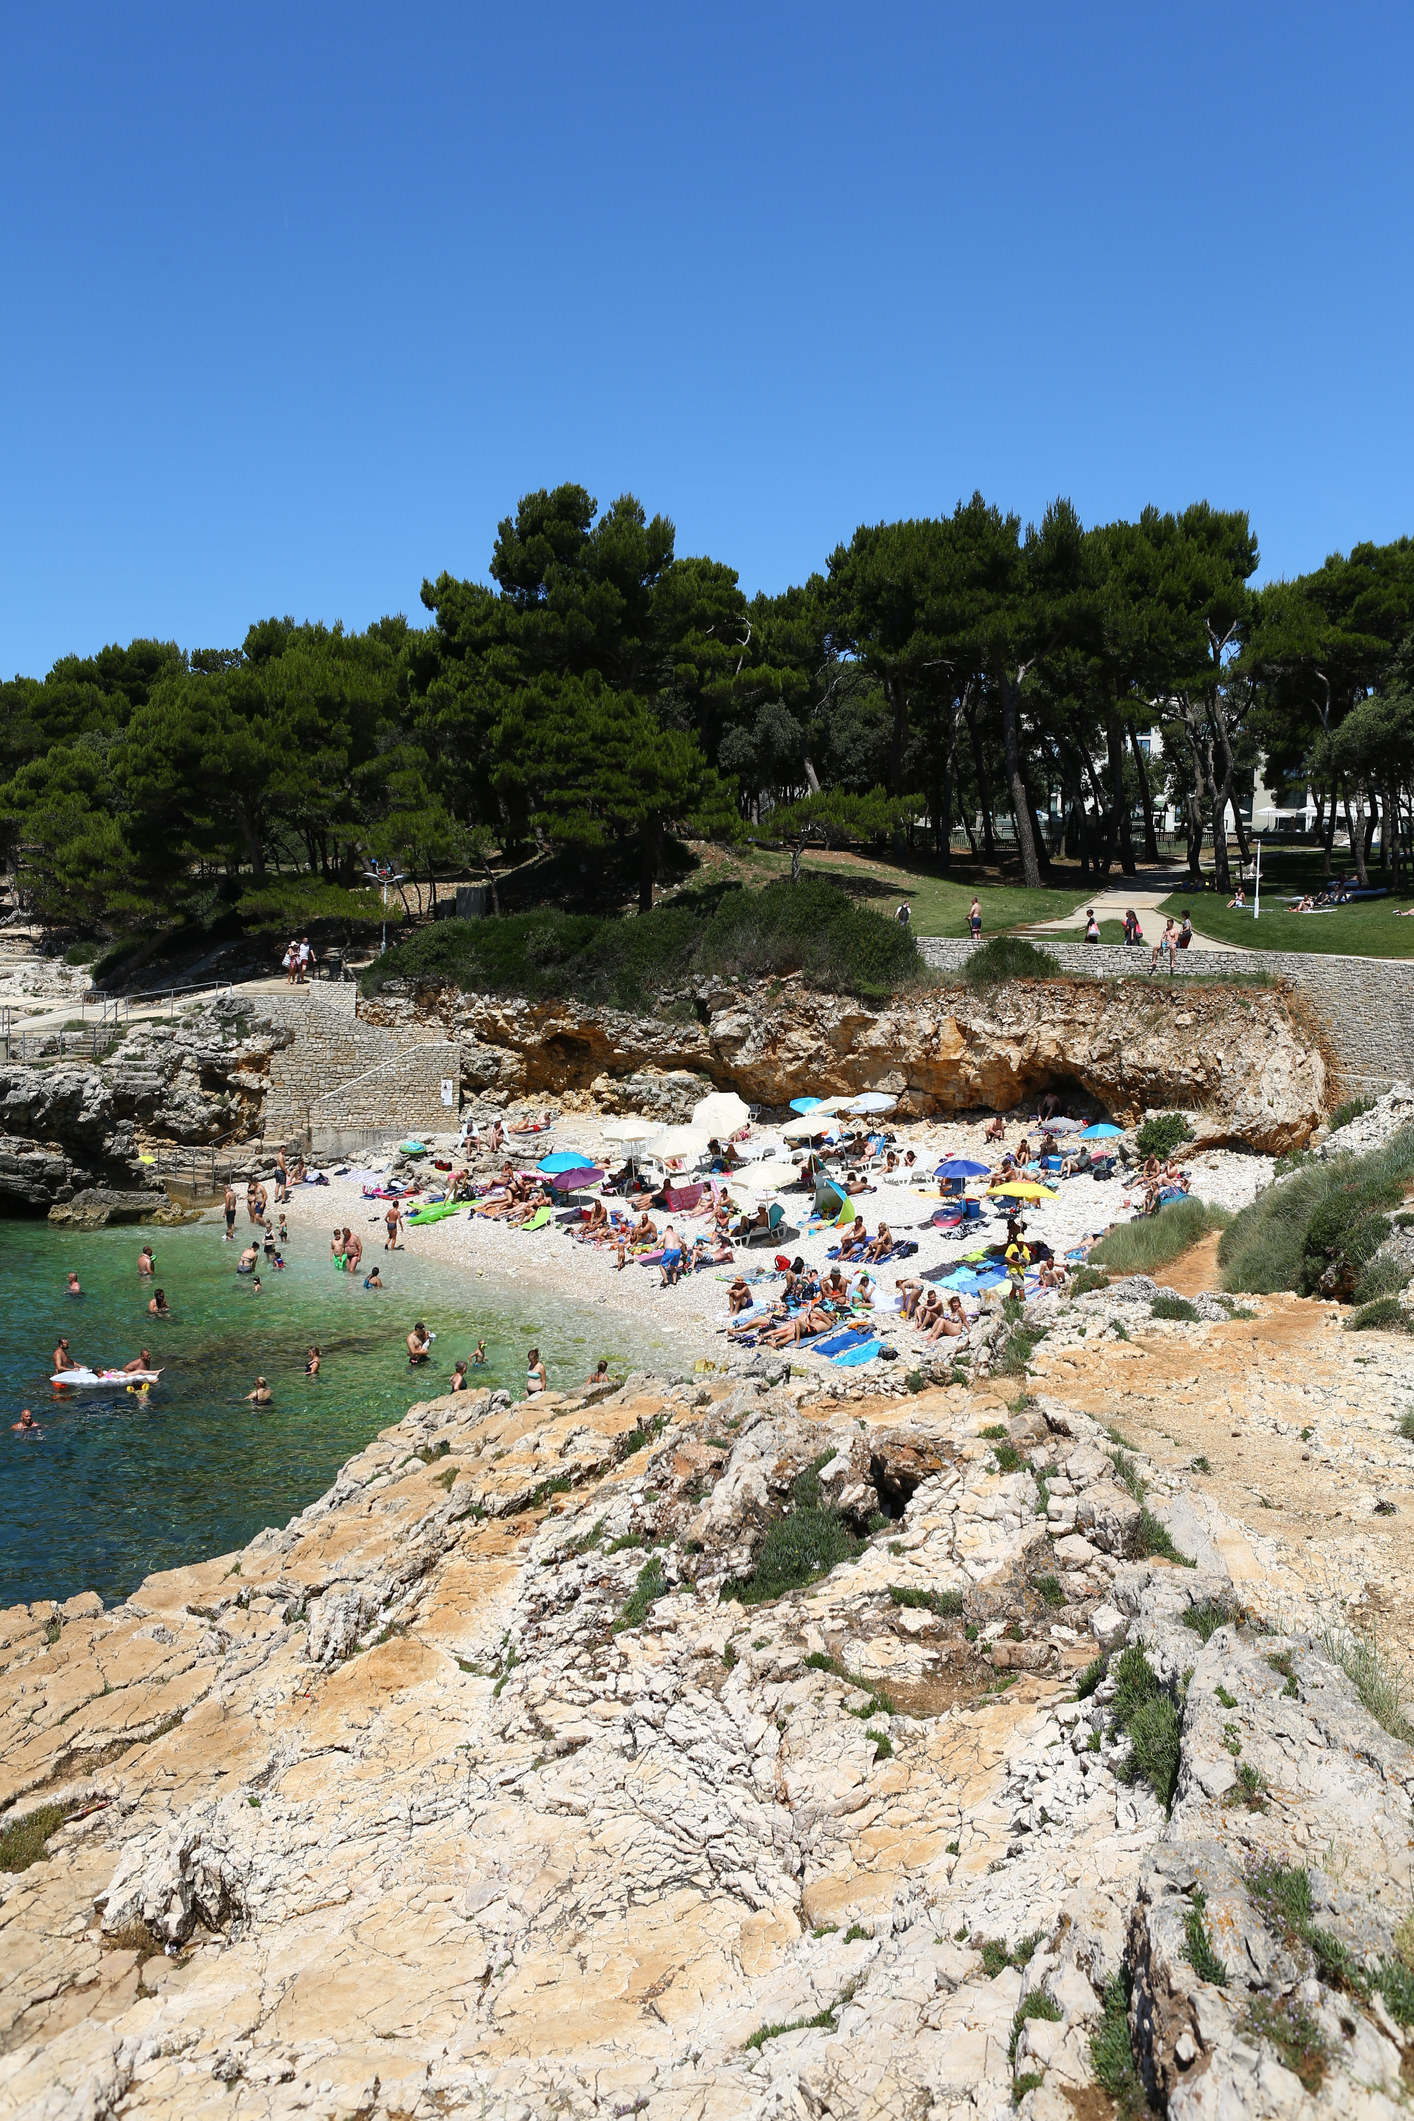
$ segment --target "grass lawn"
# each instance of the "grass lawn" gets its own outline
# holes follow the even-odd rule
[[[1399,958],[1414,957],[1414,920],[1398,916],[1414,907],[1414,896],[1404,893],[1305,914],[1289,912],[1284,898],[1318,890],[1322,882],[1320,855],[1305,849],[1263,857],[1261,915],[1254,923],[1251,909],[1228,909],[1227,895],[1214,892],[1178,893],[1165,901],[1164,910],[1180,918],[1188,912],[1196,931],[1247,948]],[[1341,868],[1339,850],[1333,859],[1337,874],[1351,874],[1349,868]],[[1371,868],[1371,884],[1377,889],[1382,880],[1378,868]]]
[[[1094,884],[1077,880],[1034,891],[1001,879],[995,873],[979,874],[955,859],[951,875],[944,877],[931,865],[898,863],[841,851],[811,848],[802,861],[802,874],[823,876],[862,900],[890,913],[904,900],[910,905],[914,934],[924,936],[966,936],[973,891],[982,903],[984,937],[1028,923],[1059,918],[1083,905]],[[732,850],[746,882],[763,882],[789,872],[789,856],[768,849]]]

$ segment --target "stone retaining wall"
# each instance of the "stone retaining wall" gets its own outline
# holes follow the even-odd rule
[[[341,988],[331,984],[327,991],[308,989],[258,997],[252,1010],[259,1018],[294,1033],[293,1043],[271,1056],[263,1115],[264,1139],[272,1145],[310,1138],[312,1109],[346,1084],[436,1039],[436,1030],[430,1026],[411,1026],[395,1031],[358,1020],[344,997],[356,994],[352,986]],[[403,1124],[391,1118],[390,1128]]]
[[[1414,1074],[1414,962],[1337,955],[1255,950],[1238,954],[1191,949],[1178,955],[1176,977],[1224,978],[1245,972],[1261,972],[1280,980],[1308,999],[1326,1037],[1337,1073],[1332,1087],[1336,1098],[1381,1092]],[[1073,943],[1038,936],[1033,940],[1057,959],[1067,973],[1099,978],[1148,977],[1151,948]],[[967,939],[919,937],[918,947],[927,964],[941,971],[961,971],[976,946]],[[1156,980],[1170,977],[1163,971],[1154,974]]]
[[[376,1139],[386,1139],[392,1135],[443,1132],[457,1124],[461,1060],[458,1043],[419,1043],[393,1055],[312,1101],[308,1108],[308,1131],[316,1157],[359,1152]],[[454,1103],[449,1107],[442,1102],[441,1087],[444,1080],[452,1080]]]

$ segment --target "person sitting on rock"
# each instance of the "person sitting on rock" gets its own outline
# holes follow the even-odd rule
[[[839,1260],[844,1261],[863,1256],[868,1242],[866,1226],[863,1217],[856,1217],[852,1227],[842,1241],[839,1250]]]
[[[1001,1114],[994,1114],[987,1127],[984,1134],[984,1140],[987,1144],[1004,1140],[1005,1124]]]
[[[875,1239],[865,1247],[862,1256],[865,1260],[880,1264],[893,1249],[894,1241],[888,1225],[881,1221]]]

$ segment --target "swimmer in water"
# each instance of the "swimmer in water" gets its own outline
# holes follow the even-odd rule
[[[155,1271],[155,1262],[150,1245],[144,1244],[140,1251],[137,1268],[140,1277],[151,1277]]]
[[[28,1407],[21,1410],[20,1418],[12,1427],[12,1431],[28,1437],[37,1438],[42,1437],[43,1432],[36,1422],[32,1412]]]
[[[289,1241],[286,1216],[282,1211],[280,1215],[277,1233],[277,1242],[282,1249],[287,1246]]]
[[[488,1359],[486,1353],[484,1338],[478,1342],[471,1358],[471,1367],[485,1367]]]
[[[462,1359],[455,1364],[450,1384],[450,1390],[454,1393],[467,1390],[467,1370],[468,1366],[466,1360]]]
[[[81,1367],[70,1355],[68,1337],[60,1337],[53,1354],[53,1367],[55,1374]]]
[[[261,1280],[258,1274],[252,1278],[252,1287],[253,1293],[263,1293]]]
[[[320,1374],[321,1360],[321,1350],[316,1346],[309,1347],[306,1365],[306,1375],[310,1377],[316,1377]]]
[[[364,1277],[363,1286],[366,1290],[371,1289],[381,1290],[385,1287],[381,1280],[378,1266],[376,1262],[372,1266],[370,1273]]]
[[[135,1373],[149,1371],[151,1367],[151,1359],[149,1350],[145,1347],[140,1350],[138,1357],[130,1361],[123,1366],[124,1373],[131,1375]]]
[[[274,1264],[276,1271],[283,1271],[285,1266],[283,1258],[277,1249],[274,1255]]]
[[[170,1310],[165,1295],[165,1291],[159,1287],[155,1291],[147,1306],[149,1314],[158,1317],[170,1317]]]
[[[73,1297],[81,1297],[83,1293],[76,1272],[69,1270],[67,1277],[67,1294]]]
[[[254,1389],[245,1396],[248,1402],[258,1406],[266,1406],[272,1403],[273,1395],[265,1377],[258,1374]]]
[[[258,1263],[259,1255],[257,1246],[252,1242],[243,1251],[239,1258],[236,1270],[238,1274],[245,1275],[253,1273]]]
[[[431,1339],[423,1322],[417,1321],[413,1330],[406,1336],[406,1344],[409,1355],[409,1368],[415,1368],[428,1361],[430,1355]]]
[[[607,1359],[600,1359],[595,1369],[586,1381],[588,1386],[596,1386],[608,1381],[609,1366]]]

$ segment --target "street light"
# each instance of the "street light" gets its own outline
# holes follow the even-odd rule
[[[370,860],[366,874],[367,881],[382,885],[384,914],[380,955],[386,953],[386,917],[389,885],[399,885],[406,880],[406,875],[395,871],[392,864]]]

